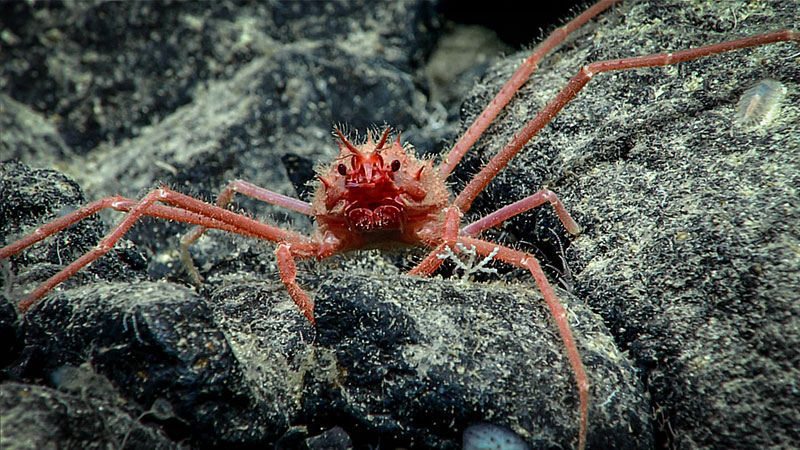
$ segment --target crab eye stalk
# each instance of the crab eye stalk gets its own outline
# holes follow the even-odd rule
[[[347,169],[345,165],[343,164],[339,164],[337,168],[338,173],[341,175],[346,175],[347,173]]]
[[[397,172],[400,169],[401,165],[400,161],[398,160],[394,160],[391,164],[391,169],[393,172]]]

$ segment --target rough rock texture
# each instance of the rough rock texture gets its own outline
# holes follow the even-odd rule
[[[536,448],[571,447],[577,442],[577,391],[556,330],[528,273],[513,269],[480,283],[402,276],[422,252],[364,253],[301,264],[299,278],[317,301],[317,329],[305,322],[278,281],[271,245],[212,232],[192,248],[206,284],[191,287],[176,256],[177,238],[187,227],[161,221],[141,221],[111,253],[74,277],[20,320],[8,300],[28,291],[93,246],[118,215],[102,213],[12,258],[12,283],[4,276],[0,332],[11,337],[10,356],[3,355],[2,438],[21,447],[32,436],[41,443],[54,439],[54,429],[69,430],[76,447],[135,445],[143,446],[326,448],[408,447],[459,448],[461,431],[473,423],[488,422],[514,430]],[[476,203],[472,215],[484,213],[548,186],[559,194],[586,231],[575,240],[566,236],[548,208],[527,214],[488,235],[537,254],[557,279],[591,384],[589,448],[786,448],[798,441],[798,408],[798,215],[798,45],[780,44],[662,68],[599,75],[524,151]],[[425,154],[436,155],[460,127],[443,106],[432,103],[425,68],[442,28],[431,3],[288,3],[264,5],[161,3],[2,4],[0,159],[14,158],[43,171],[6,161],[0,168],[0,244],[9,243],[40,224],[91,200],[114,194],[137,197],[162,183],[209,200],[230,179],[243,178],[284,194],[304,197],[315,165],[336,155],[330,125],[341,122],[358,131],[387,122]],[[586,62],[689,47],[791,26],[800,20],[791,2],[764,2],[736,7],[665,2],[627,2],[578,33],[547,60],[453,177],[461,181],[496,151]],[[766,76],[790,88],[781,115],[767,128],[742,128],[730,123],[739,94]],[[478,113],[525,54],[521,52],[494,64],[463,102],[461,128]],[[237,209],[306,232],[313,228],[307,217],[239,198]],[[35,392],[41,403],[77,404],[64,410],[37,406],[18,392]],[[27,419],[45,413],[53,428]],[[108,429],[108,434],[82,433],[83,429]]]
[[[500,199],[524,197],[545,186],[557,192],[585,230],[565,252],[573,291],[603,317],[621,350],[625,350],[641,371],[651,397],[658,442],[676,448],[795,448],[800,437],[800,258],[800,195],[800,44],[785,43],[729,53],[669,67],[600,74],[527,146],[475,205],[478,212],[493,209]],[[629,2],[574,39],[573,44],[545,62],[472,155],[474,167],[490,156],[548,101],[584,63],[682,49],[797,26],[800,16],[796,3],[779,1],[735,6],[721,2]],[[743,92],[764,78],[777,79],[789,89],[779,116],[767,126],[742,127],[733,122],[736,105]],[[509,223],[501,230],[516,242],[532,242],[544,253],[558,254],[567,238],[547,207],[538,213]],[[491,68],[463,108],[472,118],[525,54],[519,53]]]
[[[13,378],[62,387],[56,375],[66,367],[85,365],[105,378],[143,412],[166,403],[174,420],[159,424],[175,440],[188,437],[196,446],[247,445],[280,441],[285,448],[301,448],[297,437],[316,436],[338,426],[352,435],[355,447],[374,445],[457,448],[461,432],[472,423],[489,422],[508,427],[539,448],[567,445],[576,437],[577,399],[574,379],[559,338],[537,290],[530,283],[512,284],[419,279],[403,275],[374,252],[303,269],[301,282],[313,293],[316,304],[316,330],[298,311],[279,282],[269,250],[255,249],[221,258],[206,272],[207,284],[197,292],[181,283],[141,281],[145,274],[141,258],[126,257],[136,251],[117,252],[102,258],[93,268],[74,277],[24,316],[16,339],[14,359],[6,371]],[[571,314],[584,362],[603,383],[593,384],[591,408],[593,444],[600,447],[639,448],[651,437],[647,406],[634,368],[618,350],[597,317],[567,292],[560,294]],[[61,244],[78,254],[100,238],[99,230],[66,229],[62,238],[47,242],[13,261],[17,273],[11,294],[28,291],[56,271]],[[64,176],[47,170],[32,171],[14,162],[0,166],[5,190],[25,191],[19,183],[42,177],[44,185]],[[58,210],[59,200],[71,201],[72,185],[67,184],[66,195],[59,197],[49,188],[49,206]],[[31,209],[13,208],[37,218]],[[17,423],[17,406],[9,416]],[[4,323],[16,320],[11,310]],[[291,427],[303,423],[303,431]],[[19,225],[29,219],[17,217]]]
[[[132,409],[125,410],[123,400],[114,397],[113,389],[97,390],[98,385],[111,387],[107,383],[97,382],[91,377],[77,377],[82,384],[73,388],[71,393],[47,387],[13,382],[0,383],[0,408],[3,420],[3,448],[79,448],[94,449],[117,448],[146,449],[174,449],[180,447],[156,427],[147,424],[160,420],[149,412],[138,417],[131,416]]]

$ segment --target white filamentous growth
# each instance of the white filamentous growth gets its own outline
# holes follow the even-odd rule
[[[756,126],[764,126],[771,122],[778,114],[781,103],[788,89],[780,82],[772,79],[764,79],[743,93],[737,105],[735,116],[735,121],[738,125],[747,127]]]
[[[471,275],[478,272],[497,273],[496,269],[484,267],[491,262],[499,251],[499,248],[495,247],[492,252],[479,262],[476,261],[478,255],[474,245],[467,247],[460,243],[455,243],[460,252],[467,256],[463,261],[449,246],[445,246],[444,252],[436,255],[438,259],[450,259],[456,264],[457,268],[463,271],[461,279],[464,281],[468,280]]]

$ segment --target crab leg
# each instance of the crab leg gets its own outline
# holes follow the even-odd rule
[[[114,206],[123,197],[109,197],[91,203],[74,212],[62,217],[36,229],[33,233],[1,249],[0,250],[0,259],[5,259],[44,239],[101,210]]]
[[[159,197],[159,191],[153,191],[142,199],[120,223],[115,229],[104,238],[100,242],[94,249],[85,254],[58,273],[46,281],[18,303],[18,308],[23,313],[40,298],[54,287],[71,276],[79,270],[109,251],[122,236],[144,213]]]
[[[597,73],[618,70],[669,65],[719,53],[755,46],[784,41],[800,41],[800,33],[789,30],[775,32],[721,43],[672,53],[661,53],[639,57],[597,62],[583,67],[542,111],[527,124],[470,182],[454,201],[454,205],[466,212],[476,197],[538,131],[542,129],[591,79]]]
[[[501,223],[510,218],[548,202],[550,202],[562,223],[571,234],[576,235],[580,233],[581,229],[579,225],[574,221],[569,213],[555,194],[547,189],[540,191],[521,200],[506,206],[466,226],[460,230],[460,235],[473,237],[485,230]]]
[[[550,34],[546,40],[536,47],[532,54],[527,58],[492,101],[458,141],[444,159],[438,169],[440,179],[445,180],[470,148],[523,84],[537,68],[537,63],[570,34],[603,11],[621,0],[602,0],[597,3],[574,19]]]
[[[164,188],[156,190],[164,196],[158,200],[196,213],[212,219],[232,225],[244,231],[245,235],[261,238],[275,242],[292,242],[296,251],[301,249],[305,253],[314,254],[316,246],[311,239],[298,233],[275,227],[227,210],[217,206],[207,204],[192,197]]]
[[[477,253],[485,257],[495,252],[495,258],[516,266],[528,269],[533,276],[557,325],[576,379],[579,395],[580,408],[579,449],[585,448],[588,420],[589,382],[567,319],[567,313],[546,278],[537,260],[532,255],[487,241],[469,237],[462,236],[458,238],[458,242],[474,247]]]
[[[111,208],[118,211],[129,212],[137,205],[139,201],[119,196],[112,196],[93,202],[78,210],[57,219],[38,228],[32,233],[0,250],[0,259],[5,259],[46,238],[57,233],[86,218],[104,209]],[[243,229],[188,211],[177,208],[155,204],[153,204],[144,211],[143,215],[194,224],[241,234],[247,234]]]
[[[0,256],[5,258],[101,209],[111,207],[126,210],[130,208],[129,214],[90,251],[49,279],[18,303],[19,310],[24,312],[46,293],[85,266],[108,252],[142,215],[148,215],[222,229],[253,237],[261,238],[277,242],[292,242],[295,253],[302,256],[315,254],[317,247],[310,239],[293,232],[280,229],[208,204],[165,188],[160,188],[151,192],[133,206],[132,200],[121,197],[112,197],[95,202],[82,209],[42,227],[27,238],[2,249]],[[155,205],[156,201],[173,205],[178,208]]]
[[[314,303],[296,282],[296,275],[297,271],[294,257],[291,251],[291,244],[282,243],[277,246],[275,254],[281,279],[292,299],[312,325],[315,326],[315,321],[313,312],[314,308]]]
[[[495,252],[496,258],[519,267],[527,268],[532,274],[557,324],[576,378],[579,393],[580,409],[579,449],[584,449],[588,422],[588,379],[568,323],[564,309],[546,278],[537,260],[531,255],[473,237],[486,229],[499,224],[512,217],[548,202],[552,204],[562,222],[569,232],[576,234],[580,232],[580,227],[571,217],[555,194],[548,190],[543,190],[516,202],[508,205],[461,229],[457,238],[453,236],[452,229],[457,228],[461,214],[457,207],[448,208],[445,218],[443,240],[421,263],[411,270],[410,274],[428,276],[442,264],[443,259],[438,257],[447,245],[455,249],[455,242],[474,246],[477,252],[485,257]]]
[[[446,247],[454,248],[459,232],[459,224],[460,218],[464,215],[456,208],[452,207],[446,209],[443,230],[442,240],[426,258],[409,272],[409,275],[428,276],[436,270],[444,261],[437,256],[442,253]]]
[[[230,202],[235,194],[238,193],[272,204],[296,211],[308,215],[312,215],[311,205],[300,200],[277,193],[242,180],[235,180],[227,185],[220,193],[217,200],[217,206],[224,209]],[[194,264],[189,251],[189,246],[202,236],[209,227],[199,226],[195,226],[181,238],[180,256],[185,269],[195,283],[196,284],[201,284],[200,275]]]
[[[570,233],[576,235],[580,233],[581,228],[574,220],[555,194],[548,190],[543,190],[521,200],[506,206],[462,228],[458,232],[459,236],[473,237],[485,230],[499,224],[512,217],[539,206],[545,203],[550,202],[564,226]],[[458,225],[461,214],[449,213],[450,210],[457,211],[454,207],[449,209],[445,219],[445,226],[444,241],[436,246],[434,250],[419,264],[408,273],[411,275],[428,276],[437,270],[444,260],[438,257],[447,245],[453,249],[456,238],[449,230]]]

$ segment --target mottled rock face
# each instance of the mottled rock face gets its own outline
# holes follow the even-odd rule
[[[572,103],[561,112],[476,202],[477,211],[490,210],[501,198],[530,196],[542,183],[558,194],[586,231],[565,250],[573,291],[602,316],[615,340],[637,366],[650,392],[658,441],[677,447],[746,448],[794,446],[800,416],[793,404],[798,342],[797,288],[800,284],[800,268],[794,255],[798,244],[796,188],[800,147],[797,110],[782,108],[778,118],[765,127],[747,128],[736,123],[735,112],[741,96],[761,79],[772,78],[788,86],[784,106],[798,101],[798,44],[785,43],[727,53],[669,67],[596,75]],[[625,2],[615,15],[609,15],[549,64],[545,61],[501,120],[470,155],[480,162],[506,142],[586,62],[683,49],[796,26],[799,11],[789,2],[767,2],[745,13],[717,9],[720,4],[705,1],[697,10],[677,1],[661,2]],[[544,207],[537,214],[513,220],[501,230],[515,242],[534,242],[542,253],[559,254],[568,241],[554,215]],[[476,117],[485,98],[500,87],[524,52],[495,65],[464,106],[468,118]]]
[[[318,328],[312,328],[292,304],[278,279],[270,245],[213,232],[191,249],[206,284],[192,288],[175,252],[182,224],[144,220],[111,253],[71,279],[20,322],[9,300],[0,312],[0,342],[13,342],[3,359],[3,410],[21,413],[3,420],[19,439],[48,445],[47,435],[59,429],[59,442],[89,449],[142,442],[146,448],[275,444],[288,448],[334,445],[460,448],[462,432],[478,422],[507,427],[532,446],[575,446],[578,415],[574,381],[555,327],[528,274],[515,271],[483,276],[483,282],[404,277],[421,253],[354,254],[299,266],[299,281],[317,301]],[[527,214],[486,235],[537,255],[560,286],[591,386],[589,448],[677,447],[756,448],[791,446],[798,440],[796,398],[798,331],[797,199],[798,91],[797,45],[783,44],[712,57],[678,66],[599,75],[524,150],[477,201],[465,222],[546,187],[557,193],[585,230],[573,241],[547,206]],[[58,168],[67,175],[7,162],[0,166],[0,245],[87,202],[116,193],[136,197],[162,184],[211,201],[228,181],[239,177],[289,196],[304,192],[317,164],[327,164],[338,155],[331,125],[344,123],[357,130],[392,125],[424,155],[435,155],[478,114],[527,53],[513,53],[491,66],[468,96],[456,86],[451,113],[428,101],[423,69],[442,28],[429,3],[327,4],[317,9],[304,2],[236,7],[230,4],[79,3],[57,6],[12,2],[1,15],[0,161],[14,157],[35,168]],[[800,21],[792,1],[760,2],[735,8],[714,1],[702,3],[629,1],[579,32],[541,66],[450,179],[455,191],[587,62],[681,49],[793,26]],[[91,248],[118,217],[108,214],[75,226],[12,259],[13,285],[3,276],[2,296],[15,299]],[[785,107],[766,129],[732,126],[736,104],[747,88],[768,77],[786,85]],[[235,208],[306,233],[313,228],[307,217],[241,198]],[[77,367],[85,388],[64,380]]]
[[[90,376],[108,380],[131,411],[170,410],[170,414],[156,421],[168,436],[199,436],[206,443],[226,444],[293,440],[337,426],[351,433],[356,446],[376,441],[435,448],[456,448],[466,426],[491,419],[531,441],[555,443],[574,441],[578,416],[574,378],[558,334],[534,286],[427,280],[401,275],[396,268],[376,271],[381,256],[374,252],[367,258],[339,262],[346,268],[309,268],[300,279],[315,297],[317,328],[312,327],[289,299],[274,270],[257,268],[260,254],[240,254],[233,266],[225,262],[205,272],[207,284],[197,292],[179,283],[142,281],[143,270],[88,272],[87,276],[74,278],[27,313],[21,325],[15,360],[8,369],[21,380],[45,380],[59,388],[76,384],[64,381],[66,368],[84,365]],[[632,441],[649,437],[648,407],[632,366],[619,354],[597,318],[565,291],[560,294],[571,312],[582,357],[595,376],[607,382],[593,387],[592,393],[609,401],[592,405],[591,414],[618,418],[600,426],[607,441],[625,448]],[[20,276],[19,289],[39,283],[43,273],[52,273],[54,263],[17,261]],[[3,165],[7,180],[26,179],[38,174],[18,165]],[[127,263],[120,254],[110,254],[99,267],[119,268]],[[80,393],[103,399],[106,395],[89,386]],[[291,427],[296,423],[308,424],[305,431]]]

